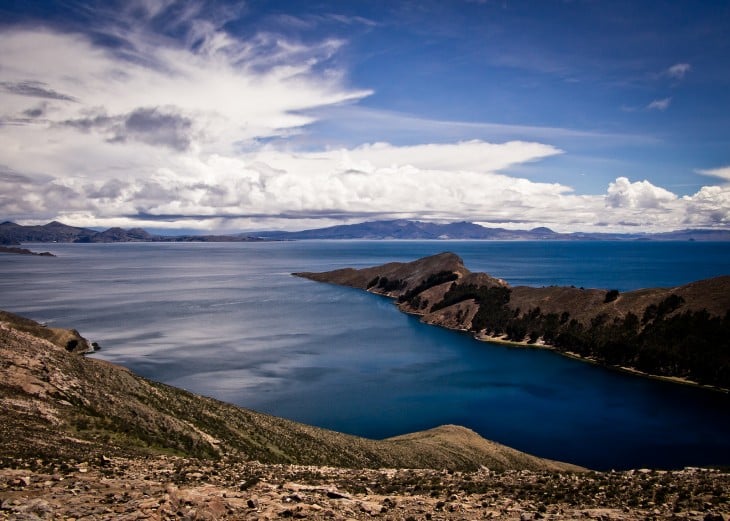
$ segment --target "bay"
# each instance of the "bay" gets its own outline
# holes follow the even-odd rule
[[[471,271],[485,271],[516,285],[569,285],[620,289],[677,285],[730,272],[730,243],[653,242],[314,241],[268,243],[193,243],[45,244],[36,248],[53,252],[58,258],[0,255],[0,307],[58,327],[73,327],[104,348],[95,355],[130,368],[138,374],[246,407],[353,434],[381,438],[450,423],[468,426],[486,437],[540,456],[568,461],[598,469],[730,464],[730,397],[720,393],[633,376],[571,360],[545,350],[506,347],[476,341],[467,335],[421,324],[417,319],[400,313],[388,299],[347,288],[311,282],[289,275],[296,271],[322,271],[346,266],[363,267],[394,261],[406,261],[447,250],[460,254]]]

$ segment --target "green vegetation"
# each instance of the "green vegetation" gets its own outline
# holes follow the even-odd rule
[[[422,281],[419,285],[403,294],[398,298],[398,302],[412,301],[416,296],[432,287],[456,280],[458,278],[458,274],[448,271],[442,271],[431,275],[426,279]],[[414,305],[415,308],[418,308],[420,304],[420,298],[419,301],[419,305]]]
[[[378,281],[372,285],[377,285],[378,288],[386,292],[394,291],[402,289],[406,286],[406,282],[400,279],[389,280],[387,277],[379,277],[375,279]],[[368,286],[368,290],[371,286]]]
[[[659,303],[647,306],[641,320],[633,313],[629,312],[624,317],[611,319],[605,314],[596,315],[588,325],[569,318],[569,313],[543,313],[538,307],[523,313],[508,307],[510,291],[507,287],[480,287],[453,284],[442,301],[433,306],[434,311],[473,298],[479,306],[470,329],[496,335],[506,335],[508,340],[534,343],[541,338],[561,351],[570,351],[606,364],[630,367],[655,375],[682,377],[706,384],[730,388],[730,311],[723,317],[712,316],[705,310],[675,313],[684,301],[680,296],[672,294]]]
[[[608,291],[607,292],[604,299],[604,303],[609,303],[614,301],[618,298],[619,294],[619,290],[615,289],[612,289]]]

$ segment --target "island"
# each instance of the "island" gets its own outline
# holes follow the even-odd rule
[[[447,252],[410,262],[386,264],[362,269],[345,268],[323,273],[302,272],[294,275],[316,281],[349,286],[393,298],[401,311],[420,316],[423,322],[470,333],[481,340],[547,348],[562,354],[627,371],[688,383],[703,385],[727,392],[730,387],[730,275],[703,280],[673,288],[654,288],[623,292],[613,289],[592,289],[554,286],[546,287],[511,286],[503,280],[484,273],[471,273],[457,255]]]

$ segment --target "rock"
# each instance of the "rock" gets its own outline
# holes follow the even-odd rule
[[[704,521],[725,521],[722,515],[717,513],[707,513],[704,517]]]
[[[48,501],[41,499],[31,499],[26,504],[16,508],[17,511],[37,516],[41,518],[45,517],[48,514],[52,513],[52,509]]]
[[[381,513],[381,506],[375,503],[367,501],[359,502],[359,508],[364,512],[372,516],[375,516]]]
[[[345,494],[339,492],[335,490],[328,490],[326,493],[327,497],[331,499],[347,499],[347,500],[351,499],[351,497]]]
[[[251,498],[247,500],[247,504],[248,508],[253,509],[257,509],[259,505],[258,501],[256,499],[252,498]]]
[[[14,478],[8,481],[8,485],[12,487],[21,488],[28,487],[31,483],[31,478],[26,476]]]

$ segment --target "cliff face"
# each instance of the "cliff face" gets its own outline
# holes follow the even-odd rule
[[[257,460],[264,463],[290,463],[347,467],[383,467],[472,469],[484,466],[495,469],[569,470],[578,467],[537,458],[484,439],[468,429],[454,426],[440,427],[415,436],[378,441],[360,438],[309,426],[240,408],[138,377],[126,370],[103,361],[87,358],[68,349],[66,341],[80,337],[76,331],[51,330],[26,319],[3,313],[0,317],[0,408],[0,456],[65,457],[87,458],[91,455],[175,454],[210,459]]]
[[[568,351],[605,364],[631,368],[659,376],[681,377],[704,384],[730,389],[730,275],[703,280],[678,287],[645,289],[623,293],[613,290],[566,287],[511,287],[502,280],[483,273],[471,273],[456,254],[444,253],[407,263],[392,263],[358,270],[343,269],[325,273],[299,273],[295,275],[318,281],[346,285],[394,298],[402,311],[419,315],[425,323],[472,332],[482,338],[551,346],[559,351]]]

